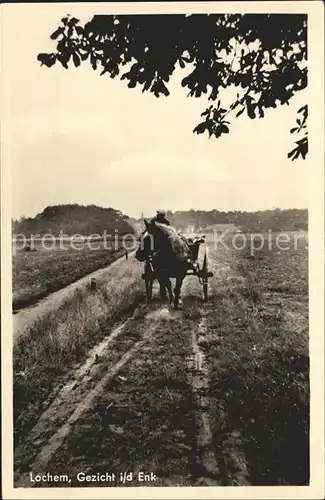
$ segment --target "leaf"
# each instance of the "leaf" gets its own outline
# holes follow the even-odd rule
[[[48,62],[49,54],[44,53],[40,53],[39,55],[38,53],[37,60],[41,62],[41,65],[46,64],[47,60]]]
[[[207,127],[207,126],[206,122],[203,122],[201,123],[194,128],[193,132],[198,133],[196,134],[200,134],[204,133]]]
[[[299,156],[298,149],[297,147],[295,148],[287,154],[288,158],[292,158],[292,160],[298,159],[296,158]]]
[[[304,160],[308,152],[308,141],[307,137],[305,137],[296,142],[297,146],[298,144],[298,149],[299,155],[301,155]]]
[[[64,33],[64,28],[60,27],[55,31],[55,32],[51,34],[50,38],[53,40],[55,40],[61,35]]]
[[[70,26],[75,26],[78,22],[79,24],[80,20],[74,17],[72,17],[68,22],[67,24]]]
[[[294,144],[298,144],[297,145],[293,150],[288,153],[288,158],[292,158],[292,161],[296,160],[300,155],[303,159],[305,159],[308,152],[308,141],[307,137],[303,137],[305,138],[301,139]]]
[[[238,107],[240,103],[237,99],[237,101],[233,102],[230,107],[230,108],[228,109],[233,110],[237,107]]]
[[[93,54],[95,53],[91,53],[91,57],[90,58],[92,67],[95,71],[97,68],[97,59],[95,55]]]
[[[298,130],[300,129],[297,127],[293,127],[295,128],[290,129],[290,133],[293,133],[297,131]]]
[[[255,98],[249,95],[247,95],[245,100],[246,100],[247,103],[251,103],[255,101]]]
[[[247,104],[247,116],[248,114],[249,118],[254,119],[255,117],[255,106],[251,104],[248,101]]]
[[[222,117],[223,112],[222,114],[220,107],[219,109],[217,108],[215,108],[212,110],[213,114],[213,119],[215,122],[219,122]]]
[[[210,115],[210,108],[208,108],[203,112],[201,114],[202,118],[203,116],[207,116]]]
[[[62,54],[59,53],[57,56],[57,58],[62,65],[65,69],[68,69],[68,66],[66,57]]]
[[[164,83],[162,81],[161,84],[161,93],[162,93],[166,96],[168,96],[170,93],[168,89]]]
[[[308,151],[308,141],[306,145],[306,146],[301,152],[301,154],[304,160],[306,158]]]
[[[142,93],[143,92],[148,91],[151,85],[152,81],[151,79],[148,79],[145,83],[143,87]]]
[[[50,54],[42,53],[37,55],[37,60],[41,62],[41,66],[45,65],[48,67],[50,67],[54,65],[56,61],[57,58],[56,58],[55,54]]]
[[[223,122],[220,126],[220,131],[223,133],[229,133],[229,129]]]
[[[88,58],[89,54],[89,52],[82,52],[84,53],[80,53],[81,60],[84,61]]]
[[[73,53],[73,61],[75,66],[78,67],[79,67],[81,63],[79,55],[77,53]]]
[[[245,111],[245,107],[243,107],[238,113],[237,111],[236,117],[238,117]]]
[[[67,52],[61,53],[60,52],[57,54],[57,58],[65,69],[68,69],[68,62],[71,56],[71,53]]]

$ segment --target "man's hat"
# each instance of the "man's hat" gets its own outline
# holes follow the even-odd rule
[[[157,210],[157,215],[166,216],[166,211],[164,210]]]

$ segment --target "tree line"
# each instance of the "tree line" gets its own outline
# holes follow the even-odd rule
[[[243,211],[220,211],[216,209],[208,211],[190,209],[189,211],[167,211],[167,217],[172,225],[180,229],[191,227],[196,231],[200,230],[213,229],[213,225],[233,224],[234,230],[238,229],[246,232],[255,232],[272,230],[273,231],[287,231],[308,230],[308,209],[287,209],[283,210],[276,208],[269,210],[251,212]]]

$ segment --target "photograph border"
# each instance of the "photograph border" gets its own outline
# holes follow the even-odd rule
[[[309,308],[310,384],[310,486],[302,486],[186,487],[132,487],[102,488],[13,488],[13,427],[12,360],[13,341],[12,312],[11,173],[11,151],[15,146],[11,142],[11,126],[9,118],[9,104],[6,100],[9,83],[6,79],[4,60],[4,55],[9,48],[4,45],[0,54],[2,71],[1,86],[0,126],[1,140],[1,301],[2,383],[2,499],[48,499],[65,498],[70,499],[133,498],[142,499],[157,498],[162,499],[173,498],[274,499],[319,499],[324,497],[324,291],[324,5],[321,0],[310,1],[198,2],[91,2],[5,3],[1,5],[0,25],[2,33],[6,32],[6,13],[13,8],[21,15],[16,17],[18,25],[26,9],[56,9],[59,18],[65,12],[75,15],[82,14],[125,14],[238,13],[306,13],[308,17],[308,107],[309,151],[306,163],[309,179],[308,229],[309,233]]]

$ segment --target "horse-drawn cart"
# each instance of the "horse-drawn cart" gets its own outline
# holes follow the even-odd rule
[[[187,276],[193,275],[198,277],[200,285],[202,285],[204,301],[208,300],[208,279],[213,277],[213,273],[208,269],[208,261],[207,250],[205,246],[202,266],[200,266],[198,259],[200,244],[205,242],[204,238],[195,238],[194,240],[190,239],[186,241],[190,250],[190,255],[187,261],[188,265]],[[152,300],[153,283],[157,277],[154,268],[152,255],[145,261],[144,272],[141,277],[145,282],[147,300]]]

